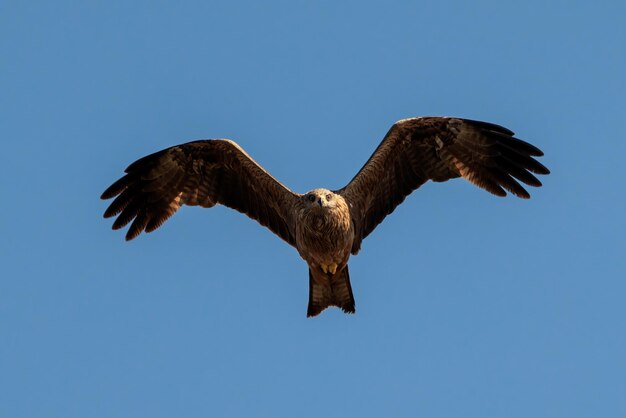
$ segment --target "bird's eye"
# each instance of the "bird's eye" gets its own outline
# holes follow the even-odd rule
[[[310,194],[309,196],[308,194],[308,200],[312,202],[314,202],[316,199],[314,195]]]
[[[327,194],[326,196],[326,200],[331,200],[333,196],[331,195],[333,194]]]

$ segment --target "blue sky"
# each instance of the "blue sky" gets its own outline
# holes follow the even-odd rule
[[[252,2],[69,2],[5,1],[0,4],[0,117],[2,188],[0,258],[4,266],[0,287],[0,417],[8,417],[461,417],[626,417],[626,268],[623,119],[626,88],[626,7],[623,2],[330,2],[276,1]],[[460,180],[423,186],[379,226],[350,264],[358,314],[349,317],[334,309],[307,320],[307,267],[294,250],[243,215],[224,208],[183,208],[159,230],[129,243],[101,217],[106,205],[98,196],[134,159],[174,144],[202,138],[225,137],[236,140],[259,162],[294,191],[344,186],[366,160],[395,120],[418,115],[453,115],[500,123],[546,152],[541,161],[553,171],[531,200],[499,199]]]

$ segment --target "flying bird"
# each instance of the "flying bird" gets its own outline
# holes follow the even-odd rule
[[[459,176],[497,196],[506,196],[507,191],[525,200],[531,196],[519,183],[537,187],[542,184],[533,174],[549,174],[549,170],[535,159],[544,154],[537,147],[514,137],[513,132],[501,126],[485,122],[449,117],[417,117],[398,121],[392,126],[370,158],[352,180],[338,191],[318,188],[303,194],[294,193],[277,180],[255,161],[236,143],[227,139],[200,140],[170,147],[135,161],[125,170],[126,174],[103,192],[101,199],[115,198],[104,214],[105,218],[117,216],[112,227],[115,231],[132,222],[126,234],[126,240],[134,240],[142,231],[151,232],[158,228],[183,205],[210,207],[221,204],[243,213],[269,229],[297,250],[309,267],[309,296],[307,317],[316,316],[329,306],[337,306],[347,313],[355,313],[355,303],[349,277],[348,259],[359,252],[363,240],[413,191],[429,180],[440,183]]]

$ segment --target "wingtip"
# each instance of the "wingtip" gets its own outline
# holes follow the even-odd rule
[[[517,187],[513,190],[511,190],[511,193],[515,196],[522,199],[530,199],[531,196],[529,192],[518,183],[518,187]]]
[[[527,169],[535,174],[546,175],[550,174],[550,170],[545,166],[536,160],[533,160],[533,164],[532,167],[528,167]]]
[[[103,201],[114,197],[118,195],[124,191],[128,186],[131,180],[131,179],[127,174],[117,180],[112,184],[102,193],[100,197]]]
[[[100,196],[101,201],[102,200],[106,200],[110,199],[115,196],[117,195],[111,191],[112,187],[108,187]]]
[[[132,233],[129,231],[125,236],[125,241],[127,242],[132,240],[136,238],[140,233]]]

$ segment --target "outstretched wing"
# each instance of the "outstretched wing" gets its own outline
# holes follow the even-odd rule
[[[248,155],[234,141],[216,139],[196,141],[171,147],[140,159],[133,163],[125,170],[127,174],[109,187],[102,195],[102,200],[117,196],[104,213],[105,218],[119,215],[113,224],[113,229],[119,229],[133,221],[126,235],[126,241],[135,238],[143,231],[150,232],[158,228],[183,205],[197,205],[208,208],[220,203],[241,212],[258,221],[289,243],[295,246],[295,232],[292,207],[298,196],[275,179]]]
[[[531,157],[542,156],[542,151],[532,145],[513,137],[513,132],[500,126],[484,122],[443,117],[425,117],[401,120],[395,123],[368,161],[348,185],[338,191],[351,204],[351,214],[357,232],[352,249],[353,255],[359,251],[362,240],[413,191],[429,180],[440,182],[461,176],[474,184],[498,196],[506,196],[506,190],[521,198],[530,198],[529,194],[520,184],[518,180],[528,185],[538,187],[542,184],[532,173],[549,175],[549,170]]]

